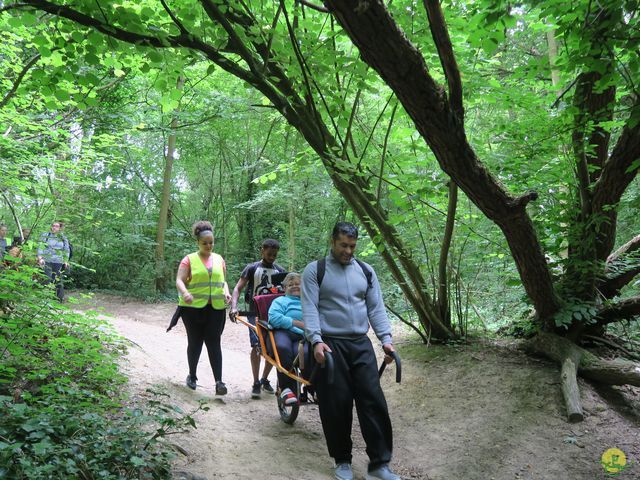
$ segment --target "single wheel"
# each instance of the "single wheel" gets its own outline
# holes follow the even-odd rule
[[[279,413],[281,418],[283,422],[290,425],[294,424],[299,412],[300,407],[299,402],[293,405],[285,405],[280,395],[281,388],[278,388],[276,396]],[[300,385],[301,384],[297,383],[295,392],[298,399],[300,398]],[[293,370],[296,375],[300,375],[297,368]]]

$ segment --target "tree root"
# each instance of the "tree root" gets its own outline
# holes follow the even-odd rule
[[[640,360],[640,355],[637,354],[629,350],[622,345],[619,344],[614,341],[607,338],[591,335],[584,335],[583,338],[603,345],[618,350],[623,353],[626,357],[631,359]]]
[[[582,421],[584,416],[581,408],[580,395],[577,379],[578,374],[584,378],[608,385],[628,385],[640,386],[640,365],[632,362],[621,360],[604,360],[598,357],[567,339],[551,333],[541,332],[527,343],[527,350],[534,353],[543,355],[561,364],[561,372],[562,390],[567,410],[568,421],[572,423]]]

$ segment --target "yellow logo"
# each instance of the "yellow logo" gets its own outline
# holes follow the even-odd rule
[[[625,454],[623,451],[617,448],[610,448],[604,452],[601,458],[601,463],[605,471],[610,474],[615,475],[623,471],[625,467],[627,462]]]

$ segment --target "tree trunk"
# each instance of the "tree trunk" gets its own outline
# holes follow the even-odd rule
[[[550,29],[552,30],[547,31],[546,35],[548,47],[548,56],[551,69],[551,73],[552,85],[556,90],[559,96],[562,90],[559,88],[560,82],[559,70],[555,67],[558,54],[558,50],[557,43],[555,36],[555,29]]]
[[[414,122],[416,127],[435,155],[441,167],[479,208],[484,214],[501,228],[507,240],[525,288],[543,322],[549,329],[553,328],[553,316],[558,309],[558,303],[542,249],[532,223],[525,210],[526,203],[538,197],[534,194],[512,197],[477,158],[467,139],[457,103],[451,105],[443,88],[434,81],[421,54],[402,32],[381,0],[369,1],[364,9],[357,0],[325,0],[331,11],[359,50],[364,61],[376,70],[395,93]]]
[[[170,131],[168,139],[163,176],[163,183],[156,239],[155,262],[155,287],[157,292],[166,292],[167,272],[164,251],[164,243],[168,216],[171,186],[172,169],[175,156],[176,144],[176,129],[178,125],[178,118],[174,115],[170,124]],[[184,83],[184,77],[179,77],[177,83],[177,89],[182,90]]]
[[[448,268],[448,264],[449,252],[452,240],[455,223],[455,217],[457,205],[457,186],[454,181],[449,181],[449,198],[446,223],[440,254],[438,269],[438,292],[436,300],[436,304],[442,321],[446,326],[451,327],[451,312],[449,302],[449,294],[448,287],[449,283]]]
[[[293,198],[289,203],[289,249],[288,247],[289,255],[289,266],[288,270],[292,272],[295,271],[296,239],[295,211]]]

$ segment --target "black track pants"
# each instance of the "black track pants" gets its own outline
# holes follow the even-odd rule
[[[354,400],[366,448],[370,470],[390,461],[392,452],[392,428],[385,399],[380,385],[375,355],[370,340],[365,335],[356,339],[340,339],[323,337],[324,342],[331,348],[335,364],[334,381],[332,385],[327,384],[326,369],[321,369],[316,379],[320,416],[329,453],[336,463],[351,462],[352,456],[352,442],[351,438],[353,405]]]

